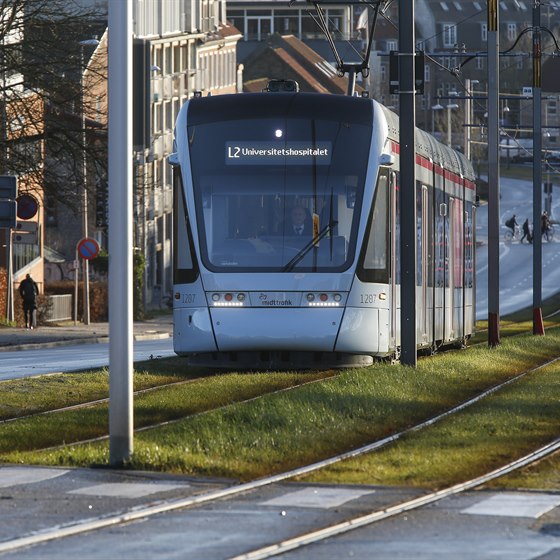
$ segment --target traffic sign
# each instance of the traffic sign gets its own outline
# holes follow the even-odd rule
[[[33,218],[37,214],[38,210],[38,203],[36,199],[31,195],[27,194],[23,194],[17,197],[17,216],[19,219],[26,220]]]
[[[80,256],[85,260],[89,260],[93,259],[97,257],[99,253],[99,246],[96,240],[91,238],[84,238],[79,241],[77,247],[77,251]]]
[[[16,227],[16,202],[13,200],[0,200],[0,228],[12,229]]]
[[[15,200],[17,195],[17,176],[2,175],[0,178],[0,199],[8,199]]]

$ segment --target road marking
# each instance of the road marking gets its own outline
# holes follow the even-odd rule
[[[152,483],[105,483],[74,490],[67,492],[70,494],[76,494],[93,496],[114,497],[137,498],[143,497],[152,494],[171,490],[188,488],[188,484]]]
[[[68,473],[68,470],[60,469],[32,468],[28,467],[0,467],[0,487],[4,488],[17,485],[35,483],[59,477]]]
[[[303,507],[328,509],[342,505],[347,502],[375,492],[371,490],[344,489],[320,487],[321,488],[307,488],[288,493],[263,502],[259,505],[290,507]]]
[[[461,513],[475,515],[503,516],[508,517],[528,517],[536,519],[551,510],[560,505],[560,496],[558,495],[539,493],[503,493],[505,494],[495,495],[461,511]]]

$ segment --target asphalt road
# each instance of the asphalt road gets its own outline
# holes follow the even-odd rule
[[[515,242],[505,243],[503,235],[506,231],[505,226],[501,228],[502,233],[499,250],[500,258],[500,316],[533,306],[533,257],[532,244]],[[476,320],[486,319],[488,315],[488,205],[482,205],[477,210],[476,234],[478,246],[476,252]],[[530,182],[513,179],[502,178],[501,185],[500,215],[502,225],[515,212],[519,225],[528,217],[532,223],[532,186]],[[560,226],[556,225],[557,233],[555,240],[549,243],[543,241],[542,250],[542,299],[555,295],[560,289]],[[552,216],[560,219],[560,188],[555,186],[553,195]]]
[[[20,378],[56,372],[66,372],[108,366],[109,360],[109,343],[102,343],[82,344],[59,346],[25,350],[3,351],[0,355],[0,380]],[[175,356],[172,337],[163,339],[135,341],[133,348],[133,361],[141,361],[163,357]]]

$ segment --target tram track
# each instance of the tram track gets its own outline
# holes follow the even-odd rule
[[[335,375],[326,376],[261,394],[245,399],[230,402],[226,404],[197,412],[156,423],[142,426],[134,429],[135,434],[149,430],[156,429],[173,424],[202,415],[226,409],[231,406],[251,403],[265,396],[277,395],[291,391],[298,388],[321,382],[335,377]],[[0,426],[20,420],[34,419],[39,417],[56,413],[62,413],[85,409],[100,405],[108,404],[110,398],[104,398],[86,402],[28,415],[0,420]],[[85,439],[73,442],[65,442],[58,445],[50,446],[42,448],[33,448],[34,452],[52,451],[58,449],[104,441],[109,439],[109,434],[97,437]],[[159,385],[134,392],[134,396],[138,396],[158,390],[202,381],[209,378],[205,377]]]
[[[218,406],[151,424],[145,424],[135,429],[135,434],[173,424],[202,415],[226,409],[231,406],[253,402],[265,396],[274,396],[301,387],[334,378],[339,373],[271,391],[245,399],[234,401]],[[520,373],[511,378],[488,389],[448,411],[399,433],[389,437],[388,442],[384,439],[365,446],[365,452],[373,450],[391,441],[398,439],[404,434],[424,428],[455,412],[463,409],[509,384],[514,382],[531,372],[556,361],[552,360],[544,364]],[[108,404],[110,398],[102,398],[53,409],[42,411],[26,415],[0,419],[0,426],[19,421],[28,420],[54,414],[62,414]],[[138,390],[133,393],[134,398],[160,390],[183,386],[188,384],[203,382],[216,376],[205,376],[167,383]],[[60,448],[92,443],[106,440],[110,436],[104,435],[71,442],[67,442],[42,448],[34,448],[33,450],[38,452],[55,450]],[[342,459],[351,458],[363,453],[358,450],[356,455],[353,451],[341,455]],[[461,352],[466,349],[449,348],[443,350],[447,353]],[[483,342],[470,343],[467,348],[486,344]],[[429,354],[419,358],[423,360],[433,358]]]
[[[109,403],[109,396],[104,398],[96,399],[61,407],[39,411],[29,414],[0,418],[0,426],[21,420],[25,420],[53,414],[75,411]],[[197,377],[190,379],[170,382],[156,385],[142,389],[137,390],[133,392],[133,397],[138,397],[149,393],[168,388],[178,387],[195,382],[202,382],[206,379],[210,379],[220,374]],[[460,348],[446,347],[438,349],[437,354],[453,352],[460,352],[466,349],[484,345],[485,341],[479,341],[475,342],[470,342],[466,348]],[[282,392],[286,390],[305,385],[305,383],[267,393],[267,395],[273,395],[278,392]],[[140,428],[143,430],[155,428],[168,422],[163,422],[147,426]],[[432,353],[418,356],[420,360],[429,359],[433,357]],[[326,377],[312,381],[312,382],[330,379],[336,375]],[[52,376],[52,373],[38,375],[33,378],[40,377]],[[210,412],[213,410],[217,410],[224,407],[218,407],[204,412]],[[239,401],[239,403],[249,402],[254,399]],[[518,336],[526,333],[521,332],[511,336]],[[551,314],[550,317],[560,312],[560,308],[558,311]],[[485,332],[486,329],[480,329],[476,332]],[[187,418],[188,417],[180,417],[177,421]]]
[[[517,460],[511,462],[499,468],[467,481],[409,500],[398,503],[386,508],[377,509],[367,514],[351,518],[339,523],[264,547],[231,558],[228,560],[262,560],[310,545],[384,520],[434,503],[448,497],[473,489],[504,475],[532,464],[550,455],[560,449],[560,438]]]
[[[148,518],[155,515],[193,507],[232,497],[270,485],[306,475],[344,460],[354,458],[374,451],[397,441],[407,435],[429,427],[443,419],[463,410],[530,374],[560,361],[560,356],[522,372],[441,413],[401,431],[350,451],[298,468],[238,484],[184,498],[170,500],[151,505],[140,506],[132,510],[81,521],[9,540],[0,543],[0,553],[101,529]],[[399,514],[429,504],[447,497],[479,486],[491,480],[537,461],[557,451],[560,447],[559,439],[493,471],[459,484],[384,508],[287,540],[264,547],[236,557],[235,560],[252,560],[274,556]]]

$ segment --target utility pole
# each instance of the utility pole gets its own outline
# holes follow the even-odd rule
[[[473,114],[472,107],[473,109],[472,96],[472,81],[468,77],[465,81],[465,88],[466,92],[464,110],[464,117],[466,126],[464,128],[464,155],[467,160],[471,160],[471,127],[473,123]]]
[[[110,463],[114,466],[121,466],[129,461],[133,451],[132,338],[132,206],[132,158],[133,154],[132,131],[132,0],[121,0],[109,3],[109,225],[109,375],[109,431]]]
[[[488,82],[488,343],[489,347],[495,347],[500,344],[499,282],[499,240],[500,224],[499,195],[500,188],[499,157],[499,44],[499,5],[498,0],[488,0],[487,4],[488,52],[487,76]]]
[[[542,316],[542,239],[541,222],[542,200],[542,127],[541,104],[541,17],[540,0],[535,0],[533,7],[533,91],[533,335],[544,335],[544,326]]]
[[[400,314],[401,334],[401,364],[417,367],[416,298],[416,247],[417,237],[416,226],[415,125],[415,63],[414,0],[399,0],[399,101],[400,105],[399,126],[400,160],[400,183],[399,187],[400,205],[400,231],[401,281],[400,298],[401,310]]]

